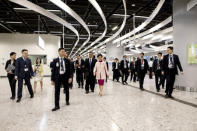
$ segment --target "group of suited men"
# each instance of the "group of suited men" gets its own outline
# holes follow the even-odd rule
[[[93,74],[93,70],[95,65],[97,61],[94,56],[92,52],[89,53],[89,57],[85,61],[78,55],[74,63],[72,59],[68,59],[64,48],[59,48],[58,50],[59,56],[52,61],[50,65],[51,69],[51,82],[54,87],[55,85],[55,107],[51,110],[54,111],[60,109],[59,103],[60,95],[60,89],[63,84],[64,90],[65,95],[66,93],[66,104],[69,105],[69,88],[72,88],[72,85],[74,72],[76,69],[76,74],[77,82],[79,87],[83,88],[83,78],[85,77],[86,81],[85,90],[88,95],[89,91],[94,92],[96,80],[95,76]],[[153,65],[153,73],[155,76],[156,88],[158,92],[163,81],[165,77],[166,80],[166,97],[173,98],[172,95],[175,79],[178,74],[178,67],[182,75],[183,71],[178,55],[173,54],[173,47],[167,47],[168,54],[162,58],[162,53],[158,53],[158,59],[154,60]],[[11,59],[13,55],[14,56],[12,60],[7,61],[6,66],[6,71],[9,65],[13,65],[15,68],[8,72],[8,77],[12,91],[12,95],[11,99],[15,99],[15,93],[14,86],[18,79],[18,85],[17,102],[21,102],[22,94],[23,81],[24,79],[30,94],[30,98],[34,98],[34,95],[30,81],[31,77],[35,75],[34,74],[31,61],[28,57],[28,50],[24,49],[22,51],[22,56],[15,60],[16,53],[11,53]],[[140,53],[140,57],[136,62],[135,59],[131,62],[129,68],[129,63],[124,55],[123,60],[119,63],[117,59],[113,63],[112,68],[113,66],[113,80],[115,79],[119,82],[119,76],[123,77],[122,78],[122,84],[128,84],[127,81],[130,71],[134,79],[134,83],[136,80],[136,75],[137,75],[139,82],[140,89],[143,90],[144,79],[146,74],[149,73],[149,68],[148,61],[144,57],[144,53]],[[106,62],[107,66],[109,64]]]
[[[168,54],[163,57],[163,60],[162,58],[162,54],[160,51],[157,55],[158,57],[159,58],[154,60],[152,68],[150,70],[148,62],[145,58],[144,60],[144,53],[140,53],[140,57],[136,60],[135,56],[133,59],[134,60],[129,63],[127,60],[127,55],[123,56],[123,60],[121,60],[121,62],[116,58],[113,63],[112,65],[113,73],[113,81],[115,80],[119,81],[119,78],[121,75],[122,79],[122,83],[123,85],[128,84],[127,81],[129,74],[131,74],[131,80],[132,82],[132,78],[135,83],[138,78],[139,84],[139,86],[141,90],[144,90],[143,83],[144,85],[144,80],[147,73],[150,74],[151,72],[154,76],[155,74],[155,84],[157,92],[161,91],[160,90],[160,85],[164,86],[165,78],[166,80],[166,91],[165,89],[166,97],[169,98],[173,98],[172,93],[173,92],[176,75],[178,75],[178,67],[182,75],[183,73],[183,71],[178,55],[173,54],[173,47],[169,46],[167,49]]]

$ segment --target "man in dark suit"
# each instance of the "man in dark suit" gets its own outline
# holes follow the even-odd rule
[[[16,90],[15,92],[16,89],[16,85],[15,74],[16,58],[16,54],[15,52],[11,52],[10,54],[10,58],[6,63],[5,69],[7,73],[7,75],[9,82],[11,90],[12,97],[11,95],[10,99],[13,100],[15,99]]]
[[[106,59],[106,56],[105,58],[104,56],[103,61],[106,62],[107,68],[108,72],[109,70],[109,65]],[[106,77],[106,83],[107,81],[107,75]]]
[[[143,90],[144,90],[143,83],[144,85],[144,80],[145,76],[148,71],[149,67],[148,63],[146,59],[144,59],[144,53],[142,53],[144,52],[140,53],[140,58],[141,59],[137,60],[136,65],[136,73],[138,76],[140,89]]]
[[[127,56],[125,55],[124,54],[123,59],[120,64],[120,68],[122,77],[122,83],[123,85],[128,84],[127,81],[129,74],[129,67],[128,63],[129,63],[127,60]]]
[[[183,73],[184,75],[183,71],[178,55],[173,54],[173,46],[172,48],[171,46],[167,48],[168,54],[169,55],[165,55],[163,59],[162,74],[165,75],[166,79],[166,89],[165,94],[166,92],[166,97],[173,98],[172,95],[174,84],[176,76],[177,74],[178,76],[178,67],[180,71],[182,75]]]
[[[28,57],[28,51],[27,49],[23,49],[22,52],[22,57],[18,58],[16,61],[15,78],[17,81],[18,79],[18,87],[17,102],[20,102],[22,97],[23,80],[25,80],[25,84],[27,85],[28,90],[30,94],[30,98],[33,98],[34,96],[31,83],[30,84],[30,80],[34,74],[33,72],[31,60]]]
[[[136,59],[137,58],[133,57],[133,61],[131,62],[130,63],[130,71],[131,75],[130,80],[131,82],[133,78],[133,82],[136,82],[136,73],[135,75],[136,69]]]
[[[117,81],[118,82],[119,82],[120,70],[120,65],[118,59],[119,58],[115,58],[115,60],[112,65],[113,77],[113,82],[115,78]]]
[[[60,95],[60,88],[62,84],[63,86],[65,91],[66,97],[66,105],[70,105],[69,100],[69,85],[72,81],[72,73],[70,61],[68,59],[64,58],[65,49],[64,48],[60,48],[58,49],[59,57],[55,59],[54,59],[52,63],[53,63],[52,68],[51,80],[53,87],[55,84],[55,106],[52,110],[52,111],[56,111],[56,110],[60,109],[59,103]]]
[[[164,78],[161,72],[163,63],[162,57],[162,53],[160,53],[162,52],[158,53],[158,59],[156,59],[154,60],[152,70],[153,68],[153,75],[155,75],[155,83],[157,92],[161,91],[160,90],[160,87],[163,83],[163,78]]]
[[[77,59],[75,63],[76,75],[76,79],[78,84],[78,88],[80,88],[80,85],[83,90],[84,80],[84,75],[85,63],[83,59],[82,60],[80,55],[77,55]]]
[[[89,55],[89,59],[88,57],[85,61],[85,70],[86,84],[85,86],[86,94],[90,93],[89,92],[89,87],[91,90],[91,92],[94,92],[95,85],[95,81],[96,79],[93,73],[94,67],[97,61],[97,60],[93,58],[93,52],[90,52]]]

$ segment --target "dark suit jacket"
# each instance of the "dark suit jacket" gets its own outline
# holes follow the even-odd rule
[[[7,70],[8,67],[11,63],[11,59],[7,61],[5,66],[5,70]],[[14,60],[13,65],[14,66],[16,67],[16,60]],[[12,73],[15,74],[15,70],[16,69],[12,70]],[[9,75],[8,72],[7,75]]]
[[[130,69],[131,71],[135,71],[136,67],[136,62],[134,63],[132,62],[134,61],[130,62]],[[135,63],[135,68],[134,66]]]
[[[52,69],[51,80],[54,81],[54,82],[59,80],[60,72],[60,62],[59,58],[57,58],[53,60],[52,65]],[[72,78],[73,72],[72,74],[72,70],[71,67],[72,69],[70,62],[70,60],[69,60],[65,58],[64,57],[65,69],[66,67],[65,78],[66,80],[70,78]]]
[[[158,64],[158,60],[160,59],[155,59],[153,63],[153,67],[151,68],[153,68],[153,72],[156,73]],[[161,58],[160,63],[160,70],[162,70],[163,60]]]
[[[136,61],[136,70],[138,74],[141,73],[145,73],[146,74],[149,69],[148,61],[145,59],[144,60],[144,70],[141,70],[141,59],[140,59]]]
[[[107,70],[109,70],[109,65],[107,61],[106,60]]]
[[[93,74],[94,67],[97,61],[97,60],[92,58],[92,62],[91,71],[90,68],[90,62],[88,57],[85,61],[85,75],[88,76],[90,74],[94,75]]]
[[[125,70],[129,70],[129,68],[128,63],[129,63],[126,59],[126,68],[124,68],[124,61],[123,59],[120,63],[120,69],[121,71]]]
[[[113,62],[112,65],[112,70],[113,72],[116,68],[116,62]],[[118,71],[120,68],[120,63],[118,63]]]
[[[81,64],[80,68],[76,67],[76,72],[79,73],[79,72],[84,73],[85,69],[85,62],[82,58],[81,60]],[[78,64],[80,63],[78,62],[80,61],[76,60],[75,65]]]
[[[178,67],[180,71],[183,71],[180,61],[178,55],[173,54],[174,62],[174,67],[175,71],[174,69],[175,72],[174,72],[177,76],[178,74]],[[163,59],[163,62],[162,71],[164,71],[166,74],[169,70],[168,66],[169,62],[169,55],[165,55]]]
[[[25,77],[31,78],[34,74],[33,72],[31,60],[28,58],[26,59],[26,63],[22,57],[21,57],[17,59],[16,62],[15,76],[17,76],[19,78],[25,78]],[[26,72],[25,72],[25,64],[27,69],[28,67],[28,71]],[[28,73],[27,76],[25,76],[25,73]]]

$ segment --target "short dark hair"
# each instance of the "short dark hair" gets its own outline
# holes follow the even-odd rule
[[[92,50],[91,52],[90,50],[89,54],[92,53],[93,54]]]
[[[26,49],[22,49],[21,53],[22,52],[23,53],[25,51],[29,51]]]
[[[106,57],[103,58],[106,59]]]
[[[40,60],[40,65],[42,62],[41,58],[38,57],[36,60],[36,64],[38,64],[37,60],[38,61],[39,58]]]
[[[170,46],[167,48],[173,51],[174,48],[171,46]]]
[[[63,48],[59,48],[58,51],[59,52],[62,50],[66,50]]]
[[[139,53],[144,55],[144,53],[143,52]]]
[[[10,55],[11,56],[15,55],[16,53],[15,52],[11,52]]]
[[[162,56],[162,53],[160,52],[157,54]]]
[[[98,54],[97,57],[97,59],[100,55],[102,58],[102,54]]]
[[[154,59],[151,57],[150,60],[151,61]]]
[[[123,57],[126,57],[126,55],[123,55]]]

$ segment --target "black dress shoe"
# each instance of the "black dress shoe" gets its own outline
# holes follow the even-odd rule
[[[22,99],[17,99],[16,103],[17,102],[18,104],[21,100]]]
[[[34,96],[35,95],[31,95],[30,98],[33,98]]]
[[[169,94],[169,98],[174,99],[174,97],[170,95]]]
[[[90,93],[88,92],[90,91],[86,91],[86,94]]]
[[[66,102],[66,105],[70,105],[70,103],[68,102]]]
[[[165,96],[165,98],[168,98],[169,97],[167,93]]]
[[[60,107],[56,107],[51,110],[54,111],[61,109],[60,108]]]
[[[128,83],[126,82],[124,83],[128,85]]]
[[[10,97],[11,100],[14,100],[16,98],[14,97]]]
[[[94,90],[90,91],[93,93],[94,93]]]

